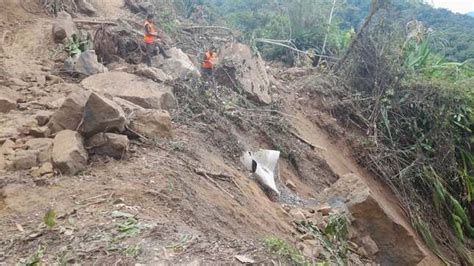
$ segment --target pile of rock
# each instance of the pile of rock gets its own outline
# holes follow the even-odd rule
[[[0,170],[30,170],[32,175],[36,177],[53,175],[53,169],[62,174],[73,175],[85,169],[90,155],[110,156],[116,159],[122,159],[128,150],[129,142],[127,135],[134,135],[151,139],[172,137],[171,117],[168,111],[174,107],[174,97],[169,87],[131,74],[115,72],[111,72],[92,76],[84,80],[79,88],[70,93],[55,112],[41,111],[35,115],[36,124],[30,125],[27,133],[8,139],[4,139],[0,151]]]

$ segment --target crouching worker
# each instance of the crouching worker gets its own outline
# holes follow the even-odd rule
[[[166,58],[170,58],[169,57],[165,52],[162,46],[157,40],[160,40],[160,36],[159,36],[156,28],[153,22],[154,15],[153,14],[149,14],[146,19],[144,23],[144,41],[146,49],[146,64],[151,67],[151,60],[154,55],[156,55],[156,49],[158,48],[160,53]]]
[[[217,60],[217,53],[214,52],[214,49],[210,49],[210,50],[206,52],[204,56],[203,61],[201,68],[202,70],[202,74],[209,77],[213,75],[213,72],[214,66]]]

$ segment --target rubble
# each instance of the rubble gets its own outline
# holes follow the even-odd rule
[[[81,83],[84,88],[94,91],[100,94],[106,94],[124,99],[144,108],[151,109],[160,109],[169,110],[175,107],[176,103],[171,88],[167,85],[154,82],[148,79],[124,72],[109,72],[91,76],[85,79]]]
[[[77,132],[70,130],[64,130],[56,134],[54,141],[52,155],[53,163],[54,167],[58,169],[62,174],[73,175],[85,169],[87,165],[88,155],[84,147],[83,142],[81,135]]]
[[[368,236],[372,239],[374,243],[365,238],[364,242],[368,250],[363,249],[367,254],[376,253],[376,261],[384,265],[389,264],[416,265],[426,256],[419,244],[415,239],[416,235],[410,231],[407,225],[402,224],[396,217],[375,199],[373,193],[365,182],[359,177],[353,174],[346,174],[330,187],[322,192],[320,196],[322,200],[327,202],[329,198],[340,197],[346,200],[346,204],[353,221],[352,225],[359,235]]]

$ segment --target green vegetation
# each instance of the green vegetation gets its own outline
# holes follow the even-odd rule
[[[20,265],[29,266],[34,266],[41,265],[41,260],[44,256],[45,255],[46,247],[42,245],[39,245],[36,251],[29,257],[25,259],[20,260]]]
[[[272,236],[265,239],[264,241],[265,245],[269,251],[277,255],[281,258],[290,263],[293,263],[297,265],[306,265],[307,263],[304,257],[297,249],[293,247],[284,240],[277,237]]]

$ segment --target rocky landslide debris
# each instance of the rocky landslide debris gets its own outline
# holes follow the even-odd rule
[[[54,111],[42,110],[28,117],[18,112],[13,112],[6,114],[5,121],[0,129],[0,171],[29,170],[31,176],[35,178],[42,178],[51,176],[54,172],[66,175],[74,175],[86,169],[89,155],[108,156],[119,160],[126,158],[129,146],[129,140],[127,136],[143,137],[152,139],[163,138],[169,138],[173,136],[171,120],[169,112],[160,108],[173,108],[175,103],[170,87],[131,74],[115,72],[95,75],[85,80],[84,86],[71,84],[63,84],[69,94]],[[105,80],[114,81],[110,83]]]
[[[326,202],[334,209],[341,209],[351,217],[351,226],[355,232],[352,236],[352,241],[358,244],[358,251],[361,255],[372,257],[379,263],[383,265],[415,265],[422,261],[426,255],[416,240],[416,236],[410,230],[409,225],[405,225],[401,219],[394,214],[394,210],[390,210],[383,206],[374,195],[374,193],[362,179],[356,175],[349,174],[342,177],[330,187],[321,193],[320,198],[322,202]]]

